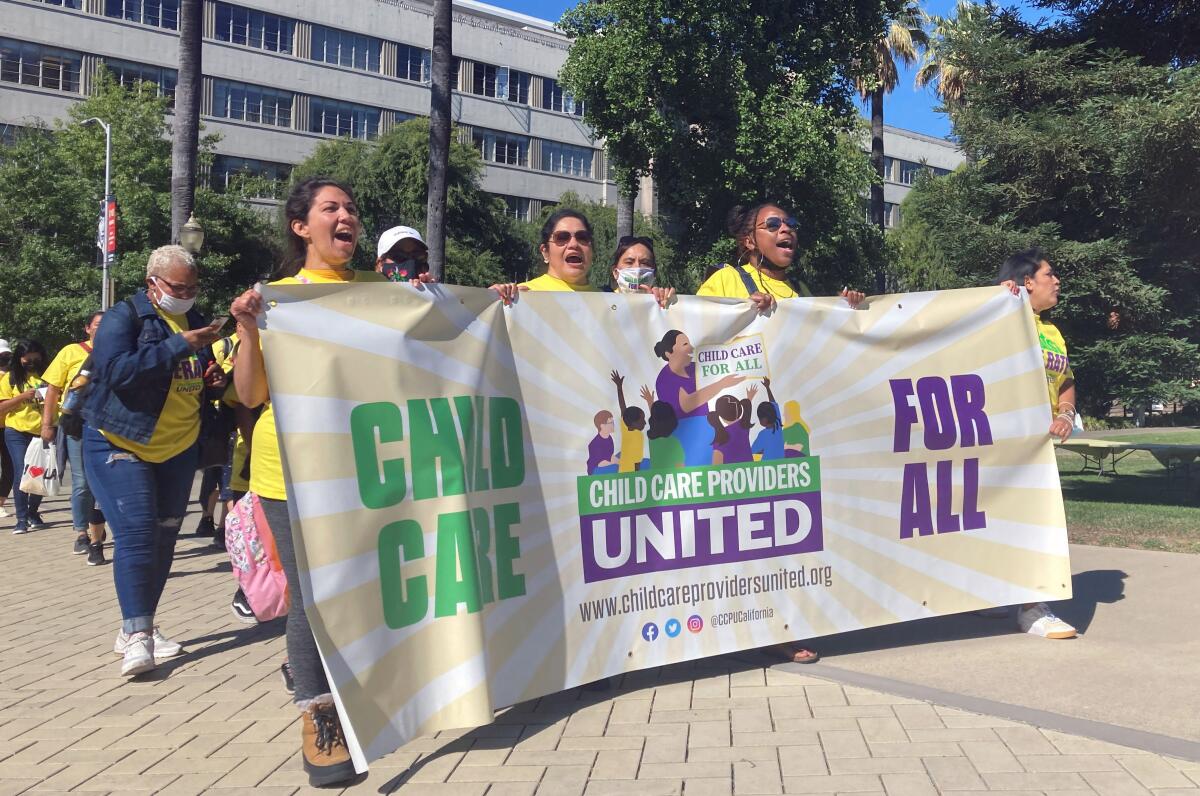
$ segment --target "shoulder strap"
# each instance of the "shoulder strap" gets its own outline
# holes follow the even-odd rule
[[[748,296],[761,291],[752,278],[744,269],[739,266],[727,263],[725,266],[733,269],[741,278],[746,290]]]

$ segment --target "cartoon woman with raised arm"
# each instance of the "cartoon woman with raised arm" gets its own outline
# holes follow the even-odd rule
[[[759,404],[757,411],[758,420],[762,429],[756,437],[751,449],[753,453],[758,455],[762,461],[778,460],[785,458],[785,443],[780,408],[771,389],[770,379],[762,379],[767,392],[768,400]]]
[[[692,361],[693,347],[688,337],[680,330],[669,330],[654,347],[655,355],[667,362],[657,377],[656,392],[659,400],[669,405],[675,412],[678,424],[674,434],[683,447],[685,466],[702,466],[712,464],[713,429],[708,420],[707,402],[727,388],[739,384],[746,377],[731,374],[703,388],[697,389],[695,365]]]

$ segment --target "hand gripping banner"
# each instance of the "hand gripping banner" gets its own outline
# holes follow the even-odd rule
[[[855,311],[840,299],[790,299],[762,317],[745,302],[684,297],[664,311],[647,295],[525,293],[507,309],[487,290],[378,284],[267,286],[263,344],[283,455],[305,603],[360,767],[422,733],[488,723],[499,708],[621,672],[925,617],[1071,596],[1068,550],[1041,353],[1028,305],[1000,288],[884,296]]]

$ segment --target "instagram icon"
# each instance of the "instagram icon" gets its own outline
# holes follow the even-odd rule
[[[687,619],[687,628],[691,633],[696,634],[700,633],[704,625],[702,618],[698,615],[694,614]]]

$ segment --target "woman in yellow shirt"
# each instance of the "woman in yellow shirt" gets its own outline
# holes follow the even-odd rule
[[[236,318],[241,346],[233,377],[239,398],[247,408],[265,406],[252,432],[250,489],[258,498],[271,531],[288,583],[290,602],[286,625],[286,643],[296,705],[302,712],[302,763],[314,787],[353,779],[355,772],[329,685],[305,611],[290,521],[274,413],[270,400],[257,318],[263,308],[260,294],[252,288],[238,297],[231,306],[231,314]],[[380,273],[353,270],[349,267],[361,230],[357,206],[349,188],[330,179],[308,179],[294,187],[285,205],[288,256],[272,284],[329,284],[389,281]],[[421,282],[432,281],[427,273],[420,276]]]
[[[38,341],[19,341],[13,348],[9,372],[0,378],[0,414],[5,417],[4,441],[14,466],[14,486],[13,495],[17,519],[12,534],[22,534],[47,527],[39,513],[42,496],[28,494],[20,489],[20,480],[27,448],[34,439],[40,439],[42,409],[45,397],[45,385],[40,376],[47,363],[46,351]]]
[[[191,255],[177,244],[154,249],[147,262],[145,286],[107,311],[97,331],[92,354],[92,375],[84,405],[83,457],[89,485],[114,535],[113,576],[123,620],[112,650],[123,657],[121,673],[130,677],[154,669],[157,660],[181,654],[181,645],[163,635],[154,619],[171,569],[177,537],[186,509],[196,466],[201,404],[208,389],[223,390],[226,378],[213,361],[209,347],[219,334],[193,307],[200,288],[198,269]]]

